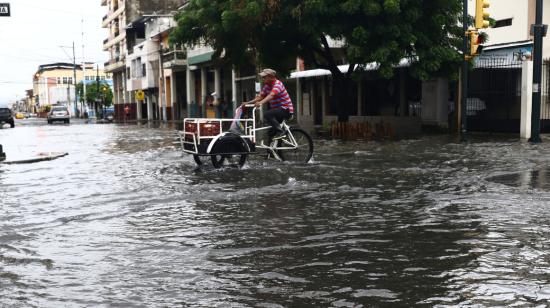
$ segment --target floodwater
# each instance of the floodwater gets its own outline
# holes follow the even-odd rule
[[[191,157],[180,154],[172,128],[129,125],[91,125],[76,121],[70,125],[48,125],[37,120],[17,123],[16,129],[0,129],[0,142],[11,159],[42,151],[67,151],[70,155],[57,160],[26,165],[0,165],[0,307],[285,307],[536,306],[545,307],[550,304],[550,140],[536,146],[521,142],[514,137],[474,137],[466,144],[451,143],[447,137],[436,136],[393,142],[357,142],[317,141],[313,163],[302,165],[290,165],[255,157],[241,170],[232,167],[216,170],[208,166],[197,170]]]

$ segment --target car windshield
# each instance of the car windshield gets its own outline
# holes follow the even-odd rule
[[[64,107],[54,107],[53,106],[52,111],[66,111],[66,108]]]

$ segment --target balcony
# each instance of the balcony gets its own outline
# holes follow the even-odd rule
[[[114,45],[120,42],[126,38],[126,34],[127,33],[123,32],[121,33],[113,38],[114,39],[107,39],[107,42],[104,42],[103,47],[103,51],[106,51]]]
[[[113,11],[108,13],[105,19],[103,19],[102,23],[102,27],[105,28],[107,28],[110,23],[124,12],[125,6],[123,5],[119,7],[118,7],[114,10]]]
[[[180,67],[185,67],[187,64],[187,55],[185,51],[184,50],[176,49],[165,49],[167,50],[163,50],[162,58],[163,64],[163,68],[167,69],[171,69]]]
[[[104,71],[107,73],[112,73],[124,70],[125,68],[125,60],[118,57],[114,58],[116,59],[112,59],[104,63]]]

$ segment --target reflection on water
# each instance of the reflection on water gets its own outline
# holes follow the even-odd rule
[[[411,306],[545,306],[550,299],[548,206],[550,199],[546,175],[550,146],[523,144],[511,139],[474,140],[467,144],[453,144],[442,136],[388,143],[346,143],[318,140],[313,164],[296,166],[253,158],[244,169],[196,169],[191,157],[180,155],[171,128],[76,124],[68,126],[23,125],[13,130],[0,130],[0,139],[9,151],[68,151],[70,155],[59,160],[32,165],[0,166],[0,306],[50,307],[77,306],[165,307],[170,306],[304,307]]]
[[[539,170],[531,171],[527,171],[518,173],[506,174],[492,177],[488,179],[488,180],[503,184],[514,187],[518,187],[524,189],[540,189],[550,191],[550,169],[545,168]]]

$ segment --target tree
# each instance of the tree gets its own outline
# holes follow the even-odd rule
[[[105,106],[108,107],[112,105],[113,101],[113,93],[110,87],[107,83],[100,83],[98,92],[98,87],[96,82],[86,84],[86,95],[85,102],[90,103],[94,103],[97,101],[102,101]],[[83,83],[81,82],[77,84],[77,95],[82,98],[83,96]]]
[[[85,102],[93,104],[96,114],[98,114],[98,108],[101,107],[101,110],[112,105],[113,101],[113,93],[109,85],[104,82],[99,84],[99,88],[97,82],[93,82],[86,85],[86,93]],[[82,99],[83,95],[83,84],[81,81],[77,86],[77,93]]]
[[[461,57],[458,51],[463,34],[460,25],[462,5],[460,0],[423,1],[419,0],[191,0],[186,8],[177,15],[178,25],[171,35],[172,42],[192,45],[202,43],[210,45],[214,48],[216,57],[222,56],[237,67],[249,61],[260,65],[272,67],[287,74],[298,56],[317,67],[328,69],[332,73],[334,92],[339,101],[338,121],[348,121],[352,83],[354,76],[366,69],[366,64],[375,62],[379,65],[378,72],[381,77],[390,77],[396,65],[404,58],[411,60],[411,74],[423,80],[431,76],[455,74]],[[339,40],[343,45],[338,53],[330,48],[329,39]],[[340,59],[344,59],[351,66],[347,72],[341,72],[338,65]]]

